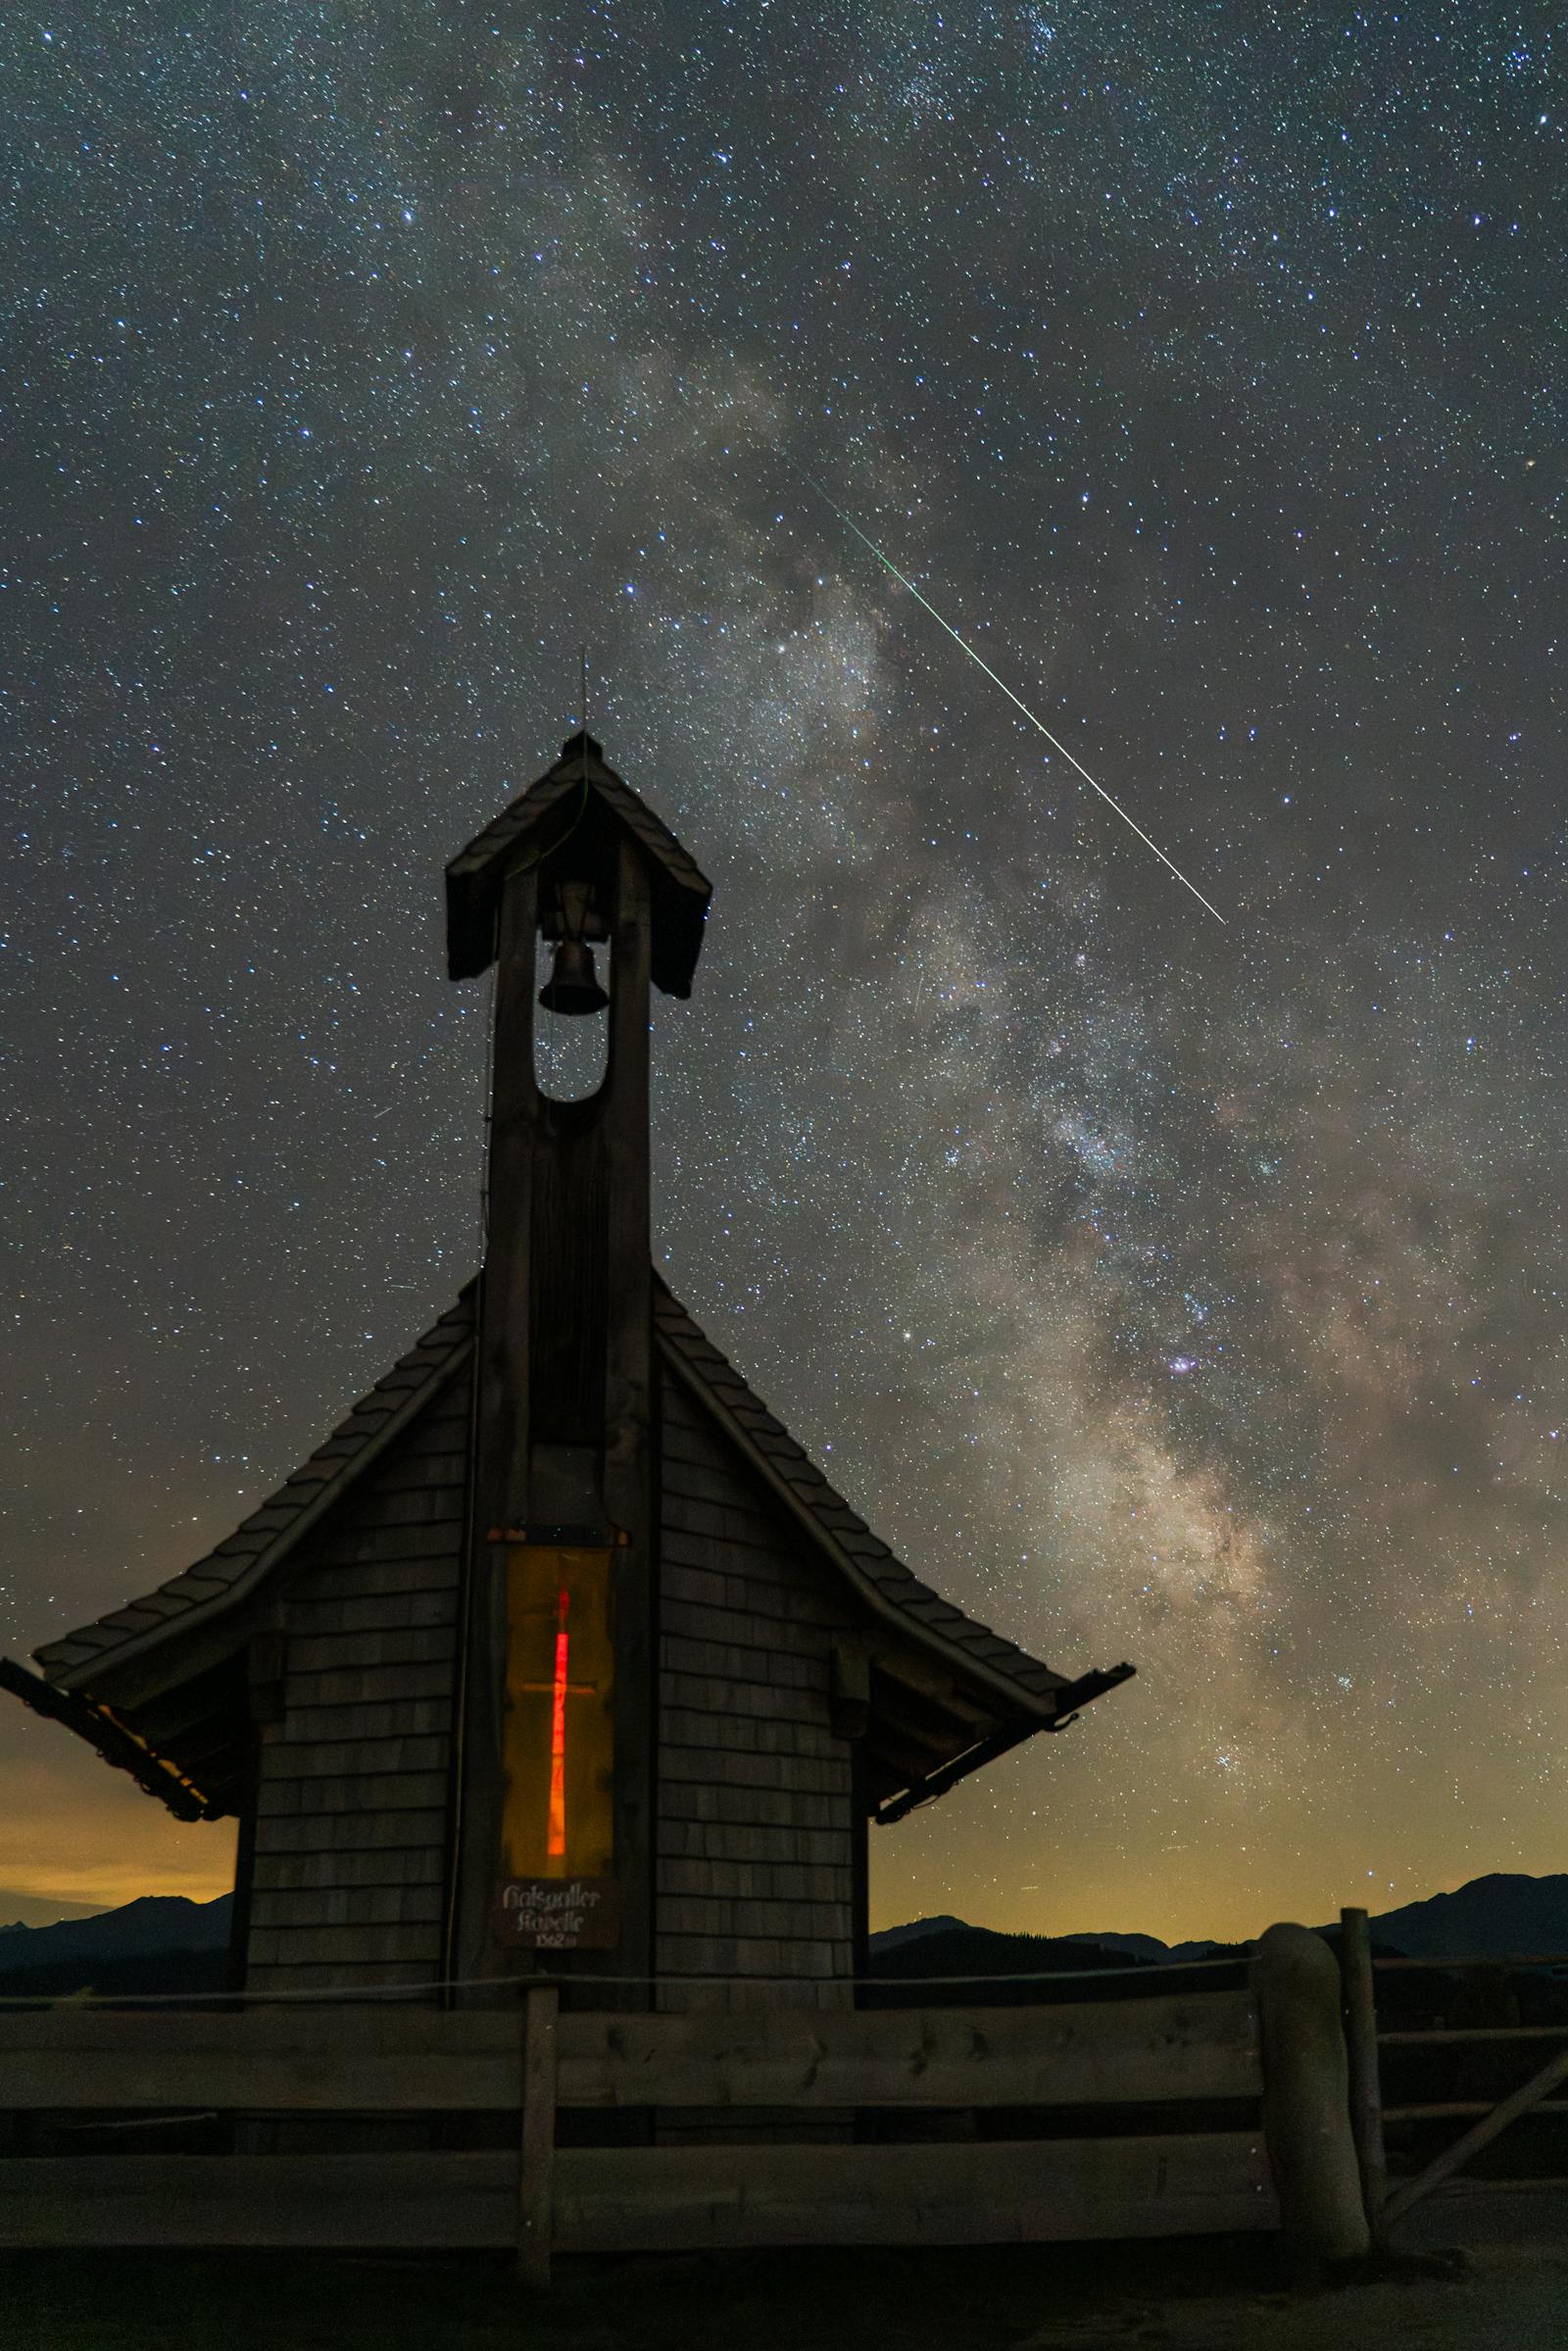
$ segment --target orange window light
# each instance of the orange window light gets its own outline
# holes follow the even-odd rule
[[[608,1547],[518,1543],[510,1550],[508,1566],[503,1877],[510,1880],[608,1876],[613,1856],[613,1646],[610,1599],[611,1552]]]
[[[565,1626],[570,1596],[564,1586],[558,1595],[558,1622],[555,1644],[551,1743],[551,1775],[546,1854],[553,1857],[565,1855],[565,1722],[568,1682],[568,1634]]]

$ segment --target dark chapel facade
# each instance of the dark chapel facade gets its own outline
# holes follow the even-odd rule
[[[270,1499],[205,1556],[156,1591],[35,1651],[41,1674],[0,1659],[0,1683],[79,1734],[183,1818],[239,1818],[232,1983],[263,1993],[334,1987],[470,1986],[548,1966],[573,2005],[849,2004],[865,1961],[867,1827],[896,1820],[1039,1731],[1056,1731],[1133,1669],[1059,1674],[948,1603],[872,1534],[666,1288],[650,1261],[649,991],[689,996],[711,891],[690,857],[585,735],[447,867],[449,968],[455,982],[497,968],[486,1243],[481,1273]],[[608,1024],[604,1080],[586,1100],[552,1100],[535,1079],[536,1004]],[[539,938],[554,959],[537,996]]]

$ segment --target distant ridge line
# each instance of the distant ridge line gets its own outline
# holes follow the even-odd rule
[[[130,1970],[123,1990],[158,1988],[140,1980],[165,1962],[218,1969],[229,1942],[232,1896],[202,1902],[183,1895],[148,1895],[112,1910],[38,1926],[0,1922],[0,1991],[23,1973],[33,1979],[48,1971],[50,1991],[71,1989],[65,1978],[108,1987],[106,1971]],[[1098,1931],[1056,1935],[973,1927],[952,1913],[938,1913],[875,1932],[868,1937],[868,1975],[881,1975],[890,1965],[899,1979],[1074,1972],[1086,1968],[1174,1968],[1246,1952],[1246,1944],[1192,1939],[1169,1946],[1156,1936]],[[1567,1964],[1568,1873],[1533,1877],[1520,1873],[1490,1873],[1462,1886],[1371,1918],[1375,1949],[1416,1967],[1473,1958],[1519,1966]]]
[[[1459,1887],[1370,1917],[1373,1942],[1390,1955],[1441,1964],[1444,1959],[1480,1958],[1523,1964],[1549,1964],[1568,1949],[1568,1872],[1536,1877],[1520,1873],[1489,1873]],[[1169,1945],[1153,1935],[1087,1931],[1064,1935],[1030,1934],[975,1927],[947,1913],[870,1935],[871,1953],[901,1948],[937,1934],[972,1937],[977,1956],[1003,1943],[1097,1950],[1160,1966],[1191,1964],[1217,1951],[1240,1950],[1244,1946],[1204,1939]],[[1258,1932],[1273,1921],[1260,1920]]]

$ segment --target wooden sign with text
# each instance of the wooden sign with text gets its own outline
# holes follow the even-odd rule
[[[606,1877],[563,1879],[533,1878],[510,1880],[501,1887],[496,1909],[497,1932],[503,1943],[535,1950],[613,1949],[619,1940],[619,1907],[615,1880]]]

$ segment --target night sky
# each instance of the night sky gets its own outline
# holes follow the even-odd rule
[[[1564,164],[1568,102],[1544,11],[1474,5],[808,7],[758,0],[560,10],[389,0],[238,11],[205,0],[13,11],[0,84],[13,234],[3,278],[4,1204],[13,1337],[5,1357],[0,1648],[19,1655],[179,1570],[254,1506],[451,1298],[475,1262],[488,984],[444,980],[440,868],[579,722],[578,643],[590,644],[592,729],[716,883],[693,1002],[656,1001],[655,1255],[677,1292],[886,1539],[947,1594],[1067,1674],[1133,1658],[1138,1680],[873,1841],[873,1925],[943,1909],[994,1927],[1224,1935],[1417,1898],[1486,1870],[1567,1867],[1564,1298]],[[181,1828],[74,1740],[7,1702],[0,1716],[0,1918],[227,1884],[232,1830]],[[1221,909],[1210,919],[781,461],[780,446],[870,533]]]

